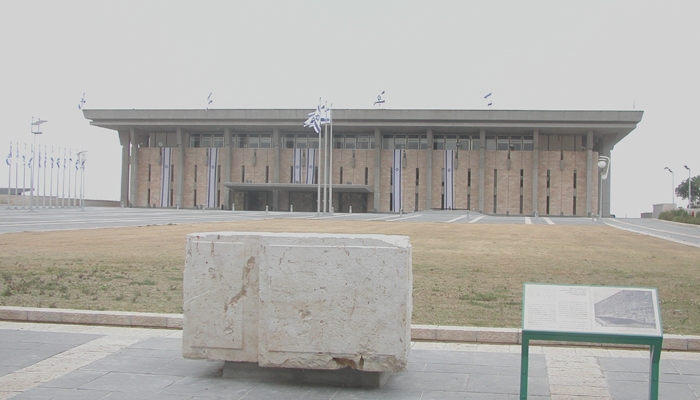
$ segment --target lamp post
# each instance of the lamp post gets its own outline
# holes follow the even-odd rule
[[[672,175],[672,204],[675,204],[675,175],[673,171],[668,167],[665,167],[664,169],[669,171]]]
[[[603,205],[603,187],[602,183],[604,179],[607,179],[610,166],[610,158],[605,156],[599,156],[597,165],[599,169],[600,180],[599,181],[599,194],[598,192],[599,200],[598,219],[600,222],[602,217],[603,211],[602,212]]]
[[[81,211],[84,211],[84,189],[85,171],[85,167],[84,165],[87,159],[87,151],[81,151],[77,153],[77,154],[80,165],[81,174],[80,197]]]
[[[691,209],[692,205],[692,201],[691,182],[691,169],[686,165],[684,165],[684,168],[688,170],[689,177],[688,180],[688,191],[689,189],[688,198],[689,198],[688,209]]]
[[[32,163],[31,167],[30,190],[30,204],[29,211],[31,212],[35,211],[33,209],[34,177],[36,158],[36,136],[43,133],[40,130],[40,125],[48,121],[38,118],[35,122],[32,116],[31,131],[34,137],[34,143],[32,149]]]

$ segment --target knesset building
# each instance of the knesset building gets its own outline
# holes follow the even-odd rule
[[[636,127],[643,115],[642,111],[453,110],[335,109],[332,118],[332,207],[338,212],[391,212],[436,209],[462,209],[497,215],[589,216],[598,214],[600,185],[598,155],[610,157],[612,148]],[[310,110],[294,109],[234,109],[230,110],[84,110],[84,116],[95,126],[117,131],[122,146],[121,203],[133,207],[201,207],[243,210],[270,210],[317,211],[317,181],[322,178],[324,158],[319,149],[319,137],[313,129],[302,127]],[[610,215],[610,175],[602,183],[602,216]]]

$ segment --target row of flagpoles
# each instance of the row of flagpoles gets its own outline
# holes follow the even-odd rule
[[[330,135],[332,138],[332,115],[331,113],[332,105],[321,105],[321,99],[319,99],[319,104],[314,112],[309,113],[306,120],[303,124],[304,127],[311,127],[319,136],[319,148],[317,165],[322,166],[317,183],[317,213],[333,213],[332,200],[332,178],[329,172],[329,162],[332,166],[332,144],[328,139],[328,126],[330,126]],[[321,202],[321,181],[323,181],[323,206]],[[324,138],[322,138],[321,128],[325,124],[325,129]],[[323,153],[323,164],[321,164],[321,153]]]
[[[83,205],[84,193],[85,152],[80,152],[65,148],[55,151],[53,147],[43,146],[38,146],[37,161],[33,160],[34,150],[33,145],[20,146],[17,142],[13,153],[13,143],[10,141],[10,149],[6,161],[8,168],[8,185],[7,208],[45,207],[50,208],[78,207]],[[34,188],[27,189],[27,184],[33,179]],[[27,196],[26,192],[34,190],[33,196]],[[33,204],[28,203],[33,200]]]

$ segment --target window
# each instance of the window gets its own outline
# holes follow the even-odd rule
[[[244,183],[245,183],[245,167],[246,166],[242,165],[241,174],[241,182]]]
[[[238,134],[237,137],[237,148],[247,148],[248,138],[246,134]]]
[[[375,149],[376,145],[375,140],[375,136],[376,135],[370,134],[370,149]]]
[[[457,135],[446,135],[445,145],[445,149],[450,150],[456,150],[457,148]]]
[[[467,186],[471,188],[472,172],[471,168],[468,169],[467,180]]]
[[[260,148],[271,148],[271,134],[261,134],[260,137]]]
[[[510,145],[511,150],[516,151],[521,151],[523,146],[522,136],[510,136]]]
[[[212,142],[212,147],[219,148],[223,148],[224,146],[224,137],[223,133],[215,133],[217,134],[213,134],[212,138],[213,144]]]
[[[295,142],[295,135],[293,134],[285,134],[284,139],[284,147],[290,149],[294,148]]]
[[[358,134],[357,141],[357,149],[368,149],[369,147],[369,135],[367,134]]]
[[[307,139],[306,135],[301,135],[303,136],[297,136],[296,139],[296,148],[307,148]],[[316,146],[308,146],[311,147],[318,147],[318,140],[316,137],[315,140]]]
[[[522,168],[520,171],[520,188],[523,188],[524,182],[524,171]],[[522,214],[522,211],[521,212]]]
[[[343,184],[343,167],[340,167],[339,170],[339,183],[342,184]]]
[[[576,189],[577,187],[577,170],[574,170],[573,175],[573,188]]]
[[[419,168],[416,168],[416,181],[415,185],[418,186],[419,186]]]
[[[470,136],[468,135],[460,135],[457,144],[459,149],[464,150],[470,150]]]
[[[394,143],[395,149],[406,149],[407,144],[406,139],[406,135],[404,134],[397,134],[394,139]]]
[[[196,134],[190,133],[190,147],[195,148],[196,148],[200,147],[201,143],[200,144],[201,136],[200,134]]]
[[[576,215],[576,200],[577,200],[576,196],[573,196],[573,215]]]
[[[493,135],[490,135],[486,136],[486,150],[496,150],[496,137]]]
[[[497,169],[494,169],[494,185],[493,183],[494,191],[497,187],[497,182],[498,184],[497,177]]]
[[[148,182],[152,181],[151,180],[151,173],[152,167],[150,163],[148,166]]]
[[[392,135],[383,135],[382,142],[382,149],[394,149],[394,136]]]
[[[427,139],[427,135],[420,135],[420,149],[424,150],[428,148]]]
[[[344,148],[347,149],[356,149],[356,141],[357,135],[355,134],[345,134],[344,143],[345,143]]]
[[[365,167],[364,182],[365,185],[368,185],[368,167]]]
[[[269,166],[266,166],[265,169],[265,183],[269,183]]]
[[[337,134],[332,138],[333,148],[336,149],[343,149],[344,147],[344,139],[343,134]]]
[[[248,135],[248,148],[259,148],[260,146],[260,134],[256,133],[252,133]]]
[[[524,136],[523,139],[523,150],[528,151],[532,151],[533,149],[533,136]]]
[[[197,182],[198,168],[198,167],[195,163],[194,168],[194,182]]]
[[[498,136],[497,145],[497,150],[508,150],[509,148],[509,137],[507,136]]]
[[[433,148],[435,150],[443,150],[445,147],[444,139],[444,135],[434,135]]]
[[[410,149],[415,150],[419,149],[419,135],[408,135],[408,143],[407,148]]]
[[[479,136],[475,136],[472,136],[471,143],[471,150],[480,150],[480,140]]]
[[[546,179],[546,187],[549,188],[550,188],[550,180],[551,176],[550,174],[550,170],[547,170]]]
[[[211,134],[201,134],[201,138],[200,147],[207,148],[213,147],[212,146],[212,138]]]

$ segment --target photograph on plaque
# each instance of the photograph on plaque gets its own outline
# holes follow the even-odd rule
[[[625,335],[662,335],[659,309],[656,289],[648,288],[616,287],[573,285],[528,284],[524,285],[523,330],[543,331],[620,334]]]
[[[608,288],[601,288],[593,291],[595,323],[601,327],[642,328],[656,328],[653,297],[651,292],[647,290]]]

